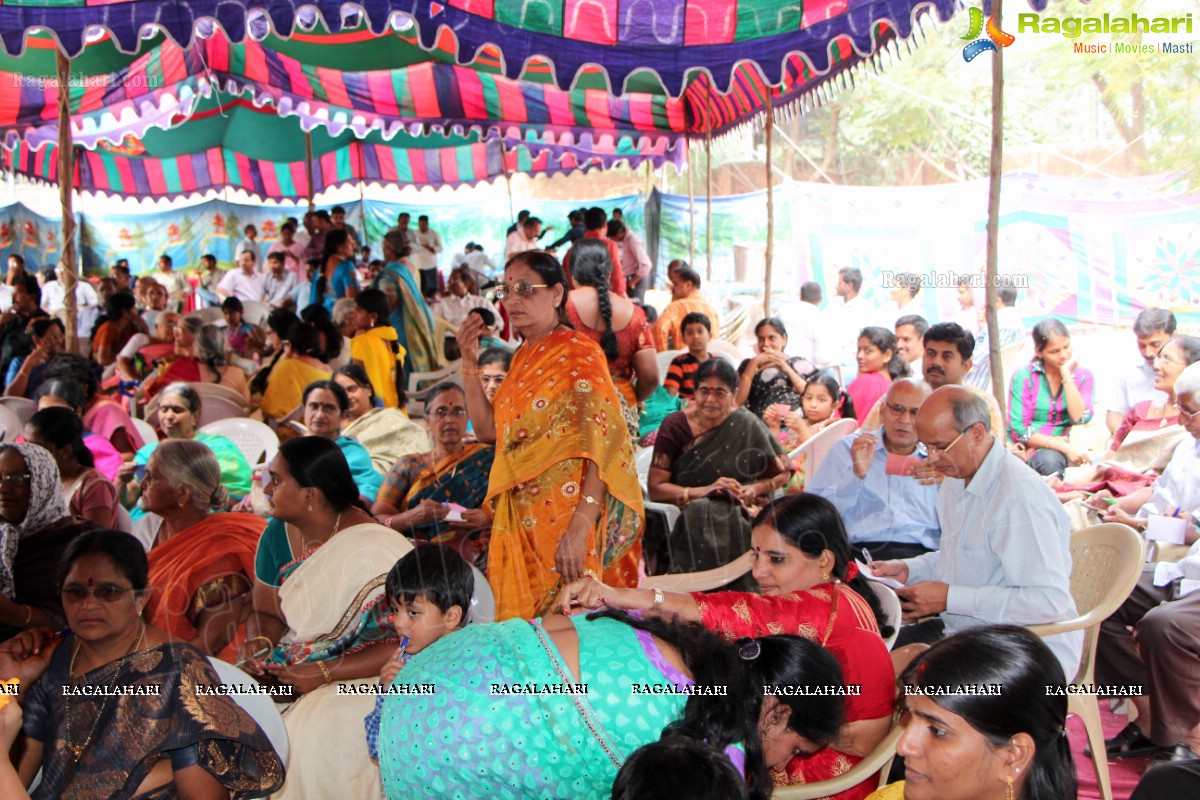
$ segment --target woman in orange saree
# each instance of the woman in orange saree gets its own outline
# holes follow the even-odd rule
[[[621,414],[620,403],[603,351],[594,343],[564,324],[565,278],[558,260],[545,252],[516,254],[505,267],[505,281],[496,292],[525,342],[513,357],[511,368],[492,405],[484,394],[476,365],[483,326],[477,315],[469,316],[458,332],[469,413],[479,441],[497,443],[486,501],[494,510],[487,575],[496,595],[497,621],[517,617],[531,618],[550,612],[563,584],[589,574],[613,586],[636,586],[644,516],[643,500],[634,465],[632,443]]]
[[[251,607],[256,548],[267,520],[252,514],[209,512],[226,504],[229,496],[220,481],[220,468],[215,456],[204,443],[173,438],[160,444],[148,461],[141,497],[142,506],[148,513],[141,523],[162,517],[148,555],[150,584],[154,589],[146,608],[147,621],[170,634],[172,640],[192,644],[205,653],[232,663],[237,662],[237,648],[245,639],[245,623]]]

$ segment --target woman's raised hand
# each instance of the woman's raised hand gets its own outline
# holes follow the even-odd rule
[[[483,322],[482,317],[477,314],[469,314],[458,330],[456,340],[464,363],[473,366],[477,363],[479,352],[479,339],[485,332],[486,327]]]
[[[45,672],[52,656],[62,639],[60,635],[49,630],[34,628],[21,633],[0,645],[0,680],[16,678],[20,680],[22,693]]]

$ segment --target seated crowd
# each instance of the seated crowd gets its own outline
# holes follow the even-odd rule
[[[723,309],[683,261],[668,267],[669,303],[657,314],[643,245],[626,223],[596,208],[571,212],[569,234],[543,250],[540,221],[524,212],[500,276],[472,242],[442,283],[427,217],[410,230],[406,213],[382,239],[383,261],[356,260],[362,242],[339,208],[288,222],[267,253],[250,225],[228,273],[206,255],[194,284],[164,256],[136,280],[124,264],[98,283],[87,354],[74,354],[38,280],[9,259],[10,307],[0,319],[0,377],[23,426],[0,445],[0,680],[19,680],[14,701],[0,691],[0,797],[157,798],[659,797],[768,798],[776,786],[833,780],[883,746],[903,757],[905,780],[878,790],[877,774],[830,795],[845,800],[970,796],[1054,800],[1075,796],[1078,781],[1066,734],[1066,686],[1080,671],[1084,632],[1039,636],[1025,627],[1077,617],[1071,586],[1073,531],[1115,521],[1146,534],[1177,525],[1179,558],[1148,564],[1134,591],[1102,626],[1094,658],[1098,684],[1145,686],[1132,723],[1105,744],[1109,758],[1152,757],[1140,798],[1186,796],[1200,773],[1200,385],[1200,339],[1178,332],[1171,312],[1148,308],[1132,324],[1141,359],[1099,388],[1061,319],[1040,319],[1027,334],[1033,357],[1010,377],[1006,414],[974,377],[995,363],[968,278],[942,321],[915,276],[898,276],[888,310],[867,306],[858,269],[839,271],[836,303],[823,310],[817,283],[753,327],[753,354],[721,340]],[[286,749],[259,709],[211,688],[228,681],[234,664],[283,710]],[[255,456],[223,418],[247,419],[272,438]],[[687,575],[714,570],[706,591],[667,591]],[[1109,436],[1082,436],[1102,412]],[[1016,309],[1015,291],[1003,289],[1000,309]],[[1000,684],[1001,697],[968,690]]]

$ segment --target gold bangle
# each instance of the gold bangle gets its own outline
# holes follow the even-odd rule
[[[325,686],[331,685],[333,681],[330,671],[323,661],[317,661],[316,663],[323,676]]]
[[[474,370],[462,369],[460,373],[462,377],[475,379],[481,376],[481,370]]]
[[[682,506],[687,506],[690,502],[690,487],[685,487],[684,489]]]
[[[258,635],[245,641],[247,645],[253,641],[262,640],[266,643],[266,645],[269,650],[274,648],[274,644],[269,638],[264,635]]]

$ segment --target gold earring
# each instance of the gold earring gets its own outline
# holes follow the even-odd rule
[[[1014,778],[1013,774],[1006,777],[1006,800],[1014,800],[1014,791],[1013,786]]]
[[[822,574],[822,582],[827,583],[831,581],[832,577],[830,573],[826,572]]]

